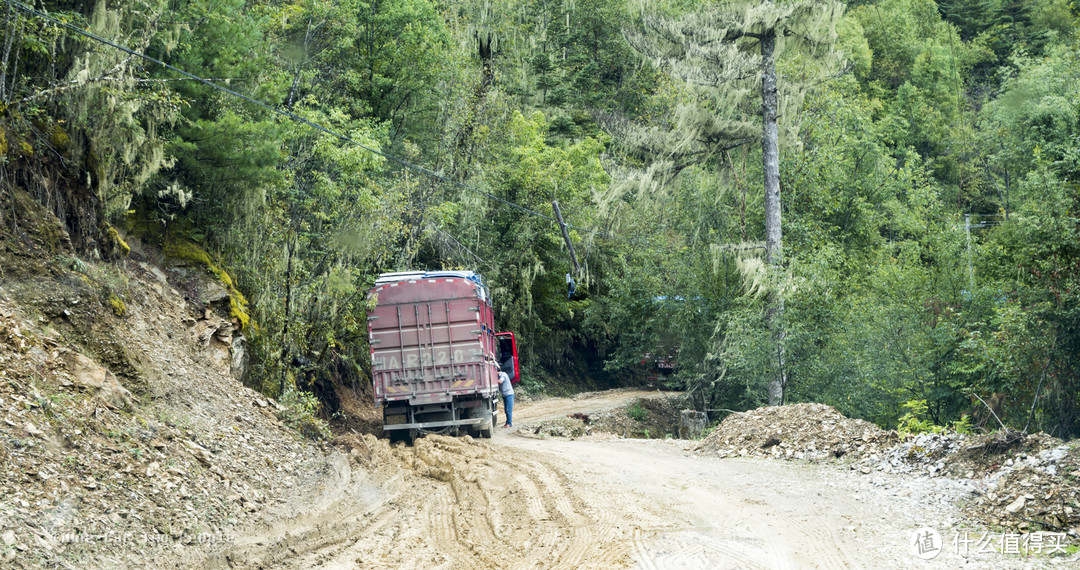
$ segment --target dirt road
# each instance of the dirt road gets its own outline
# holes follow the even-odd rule
[[[385,440],[357,439],[348,459],[340,456],[320,493],[279,506],[272,523],[213,551],[209,560],[188,559],[187,564],[247,568],[900,568],[910,567],[953,568],[969,563],[977,567],[1024,567],[1033,561],[997,554],[958,555],[951,543],[958,515],[951,504],[965,489],[948,481],[862,475],[832,466],[779,461],[707,458],[693,455],[678,441],[595,438],[576,440],[532,438],[500,430],[492,440],[427,436],[411,447],[389,447]],[[627,393],[564,401],[549,400],[521,405],[515,423],[521,426],[562,412],[589,411],[590,403],[602,407],[638,396]],[[907,543],[913,531],[923,526],[938,528],[946,542],[941,554],[929,562],[917,559]]]

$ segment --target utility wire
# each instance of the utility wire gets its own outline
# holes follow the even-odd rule
[[[55,18],[44,12],[16,0],[4,0],[5,3],[75,33],[128,54],[156,64],[216,90],[244,100],[285,118],[308,126],[406,168],[428,176],[437,180],[480,195],[518,210],[529,215],[541,218],[558,226],[558,221],[550,216],[466,184],[449,178],[427,168],[371,147],[287,110],[275,107],[263,101],[216,83],[169,64],[163,61],[101,37],[89,31]],[[623,237],[566,223],[566,226],[601,238],[638,245],[655,246],[639,239]],[[733,248],[734,249],[757,249],[757,247]]]
[[[131,55],[159,65],[212,88],[259,106],[288,119],[301,123],[395,163],[438,180],[484,196],[491,200],[499,202],[533,216],[543,218],[557,225],[556,219],[537,211],[444,176],[427,168],[410,162],[366,145],[347,136],[338,133],[290,111],[278,108],[253,97],[214,83],[210,81],[157,59],[101,37],[91,32],[57,19],[32,7],[15,0],[3,0],[9,5],[78,34]],[[602,233],[568,224],[576,229],[603,237],[609,237]]]

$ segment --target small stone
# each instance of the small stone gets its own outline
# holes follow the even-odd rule
[[[9,530],[4,532],[1,538],[5,546],[10,546],[16,543],[16,539],[15,534],[13,530]]]
[[[1012,514],[1017,512],[1024,507],[1026,501],[1025,496],[1018,496],[1014,501],[1005,507],[1006,512]]]

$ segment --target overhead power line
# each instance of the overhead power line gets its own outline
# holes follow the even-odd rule
[[[432,170],[371,147],[287,110],[281,109],[246,94],[233,90],[147,55],[97,35],[91,32],[55,18],[44,12],[15,0],[3,0],[8,4],[75,33],[133,56],[143,59],[180,74],[190,79],[227,94],[244,100],[290,120],[304,124],[345,142],[349,143],[401,166],[428,176],[440,181],[481,195],[489,199],[506,205],[533,216],[542,218],[556,225],[556,220],[550,216],[455,180],[446,177]],[[611,237],[595,231],[567,224],[576,229],[603,237]]]
[[[555,218],[459,181],[447,177],[432,170],[372,147],[287,110],[276,107],[259,99],[224,86],[211,79],[204,78],[107,39],[74,25],[58,19],[43,11],[16,0],[4,0],[4,3],[94,41],[155,64],[216,90],[263,108],[274,114],[305,125],[406,168],[430,177],[441,182],[478,194],[488,199],[505,205],[529,215],[543,219],[554,225],[562,227]],[[624,237],[582,227],[566,222],[565,226],[600,238],[632,244],[671,249],[663,245],[651,244],[646,240]]]

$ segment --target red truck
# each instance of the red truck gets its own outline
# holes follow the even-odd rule
[[[467,433],[490,439],[496,420],[499,369],[506,372],[514,384],[520,380],[515,337],[511,332],[495,332],[490,293],[481,276],[471,271],[416,271],[381,274],[369,295],[375,304],[368,317],[375,402],[383,409],[384,431],[393,439],[410,441],[422,433]]]

